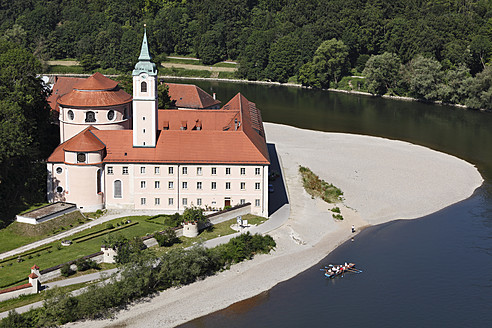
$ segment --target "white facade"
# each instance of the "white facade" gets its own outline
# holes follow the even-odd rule
[[[105,164],[104,179],[106,209],[119,209],[124,208],[133,209],[161,210],[170,213],[181,212],[186,208],[191,206],[219,210],[228,205],[232,206],[250,202],[252,206],[252,213],[268,217],[268,165],[224,165],[196,164],[192,165],[178,164],[133,164],[109,163]]]

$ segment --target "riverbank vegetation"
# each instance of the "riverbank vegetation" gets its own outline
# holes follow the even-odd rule
[[[203,65],[212,65],[227,59],[238,61],[237,77],[250,80],[294,82],[317,88],[333,87],[370,92],[377,95],[386,94],[414,97],[425,101],[436,100],[467,105],[472,108],[491,108],[491,102],[486,100],[491,92],[491,70],[487,68],[492,57],[492,3],[487,0],[462,1],[350,0],[283,0],[277,1],[255,0],[153,1],[133,0],[122,5],[117,0],[85,1],[30,1],[12,0],[1,12],[0,34],[2,39],[12,41],[27,49],[43,60],[71,58],[79,61],[83,71],[115,69],[120,72],[130,72],[138,56],[144,22],[146,26],[155,61],[161,64],[171,55],[198,58]],[[343,86],[338,85],[343,77],[367,75],[366,84],[350,80]],[[190,75],[192,72],[167,69],[170,75]],[[232,72],[221,72],[218,77],[229,77]],[[210,77],[210,72],[201,72],[203,76]]]
[[[256,254],[269,253],[276,245],[272,237],[246,233],[232,239],[228,243],[209,249],[200,246],[196,246],[189,249],[174,249],[158,257],[150,251],[135,251],[131,256],[131,260],[120,266],[120,274],[118,278],[114,276],[100,285],[92,285],[82,294],[75,296],[66,291],[55,288],[47,292],[43,307],[19,314],[14,311],[10,312],[8,317],[0,322],[0,327],[50,327],[82,319],[96,319],[110,316],[116,307],[120,307],[142,297],[151,297],[161,291],[174,286],[186,285],[214,274],[220,270],[227,269],[230,265],[251,258]]]
[[[342,201],[343,192],[332,184],[328,183],[321,179],[308,168],[299,165],[299,170],[302,179],[303,185],[307,193],[313,197],[318,197],[322,199],[328,203],[336,203]]]

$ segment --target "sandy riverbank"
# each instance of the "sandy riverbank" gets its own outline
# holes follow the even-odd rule
[[[147,302],[141,302],[117,314],[114,320],[84,322],[68,325],[80,327],[170,327],[226,307],[238,301],[249,298],[271,288],[278,283],[292,277],[315,264],[350,236],[350,227],[353,223],[357,228],[386,222],[391,220],[417,218],[431,213],[469,197],[484,181],[474,166],[457,158],[409,143],[365,136],[309,131],[276,124],[265,123],[268,143],[274,143],[283,167],[291,208],[289,220],[283,225],[270,233],[277,242],[277,249],[270,254],[258,256],[253,260],[233,266],[230,270],[185,287],[168,290]],[[345,219],[339,223],[331,219],[328,210],[331,206],[317,199],[313,199],[303,190],[298,173],[298,165],[308,166],[323,179],[336,185],[344,191],[345,202],[340,207]]]

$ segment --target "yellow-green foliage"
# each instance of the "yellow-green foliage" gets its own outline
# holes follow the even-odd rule
[[[306,191],[309,194],[314,197],[319,197],[325,201],[329,203],[335,203],[341,201],[341,197],[343,193],[340,189],[329,183],[321,179],[308,168],[299,165],[299,171],[302,177],[303,185]]]

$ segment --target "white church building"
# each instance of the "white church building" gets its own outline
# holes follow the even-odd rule
[[[56,148],[47,161],[48,177],[48,198],[50,202],[62,201],[74,203],[83,211],[88,212],[100,209],[135,209],[160,210],[164,213],[182,211],[187,207],[196,206],[208,209],[218,209],[250,202],[252,213],[268,217],[268,169],[270,162],[260,110],[242,95],[238,94],[221,108],[216,100],[199,88],[179,87],[173,84],[173,94],[182,90],[200,89],[197,99],[211,98],[205,106],[193,108],[158,109],[157,86],[158,82],[156,66],[151,60],[145,33],[140,55],[133,71],[133,97],[119,88],[117,82],[97,73],[86,79],[77,80],[71,91],[58,97],[56,101],[59,114],[61,144]],[[191,96],[191,92],[186,91],[177,99],[183,102]]]

